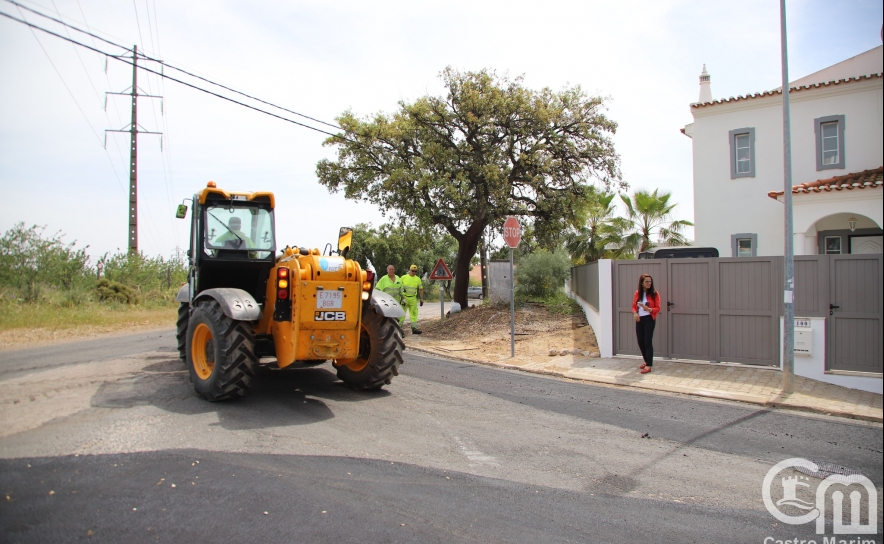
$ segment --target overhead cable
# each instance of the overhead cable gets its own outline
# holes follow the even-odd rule
[[[149,68],[137,64],[136,59],[129,60],[129,58],[110,54],[97,48],[72,39],[1,11],[0,15],[35,29],[72,43],[127,64],[133,65],[138,69],[145,71],[205,93],[290,123],[333,137],[350,141],[349,138],[308,125],[233,99],[186,82]],[[292,112],[269,103],[263,102],[276,108]],[[147,58],[146,60],[156,60]]]
[[[139,57],[149,61],[158,62],[169,68],[195,78],[256,101],[301,117],[333,128],[340,129],[341,127],[289,109],[258,98],[216,82],[165,62],[161,60],[139,53]],[[15,0],[4,0],[10,3],[28,11],[79,32],[100,40],[110,45],[129,51],[129,48],[101,37],[89,31],[83,30],[60,19],[47,15],[21,4]],[[137,6],[136,8],[136,20],[137,18]],[[139,26],[139,36],[140,34],[140,24]],[[142,39],[142,49],[144,44]]]

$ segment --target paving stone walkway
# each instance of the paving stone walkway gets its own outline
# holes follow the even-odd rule
[[[783,394],[781,390],[781,373],[774,369],[715,363],[668,361],[655,361],[652,373],[644,374],[639,373],[640,359],[621,357],[609,359],[592,358],[579,355],[551,356],[501,356],[497,361],[477,361],[469,359],[469,348],[460,349],[450,341],[436,342],[413,336],[406,336],[406,348],[464,361],[591,382],[746,402],[766,406],[788,408],[882,423],[882,395],[847,388],[801,377],[795,377],[793,394]]]

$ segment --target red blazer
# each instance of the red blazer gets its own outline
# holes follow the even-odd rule
[[[660,295],[658,290],[653,296],[648,297],[648,300],[646,304],[650,309],[650,313],[654,321],[660,311]],[[638,289],[634,294],[632,306],[632,311],[636,314],[638,311],[638,306],[637,304],[640,298]]]

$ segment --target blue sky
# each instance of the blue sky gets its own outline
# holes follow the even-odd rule
[[[448,65],[465,71],[486,68],[524,77],[528,87],[557,89],[578,84],[588,92],[608,97],[608,115],[620,124],[615,140],[625,178],[633,188],[671,190],[681,218],[692,219],[691,141],[678,131],[692,120],[688,105],[698,97],[698,76],[704,62],[712,76],[712,94],[718,98],[770,89],[780,86],[779,2],[747,0],[737,3],[695,1],[619,2],[479,2],[351,1],[227,2],[148,0],[118,3],[95,0],[38,0],[22,3],[127,45],[137,44],[154,56],[272,102],[329,121],[348,108],[360,115],[394,111],[397,102],[443,92],[437,74]],[[125,90],[131,83],[131,68],[110,59],[105,75],[105,58],[0,17],[0,101],[3,105],[0,137],[0,231],[18,223],[45,225],[50,232],[60,231],[94,256],[126,249],[128,135],[110,135],[104,150],[104,129],[126,126],[129,114],[126,97],[110,97],[104,111],[104,92]],[[232,190],[270,190],[277,194],[278,243],[320,247],[334,238],[340,225],[385,221],[374,207],[332,195],[315,181],[315,162],[334,153],[321,145],[324,136],[153,77],[140,76],[139,86],[148,93],[164,95],[162,116],[159,101],[144,98],[139,102],[140,124],[147,130],[164,132],[162,153],[158,136],[139,136],[139,176],[140,246],[148,255],[167,255],[186,243],[187,223],[173,219],[175,206],[210,180]],[[796,79],[881,44],[882,2],[860,1],[788,1],[790,75]],[[17,7],[0,0],[0,10],[20,17]],[[27,20],[52,26],[28,13]]]

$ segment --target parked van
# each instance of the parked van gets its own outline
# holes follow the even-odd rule
[[[640,253],[638,259],[655,259],[678,258],[694,258],[719,257],[718,249],[710,247],[683,246],[681,247],[672,247],[658,248],[653,250]]]

